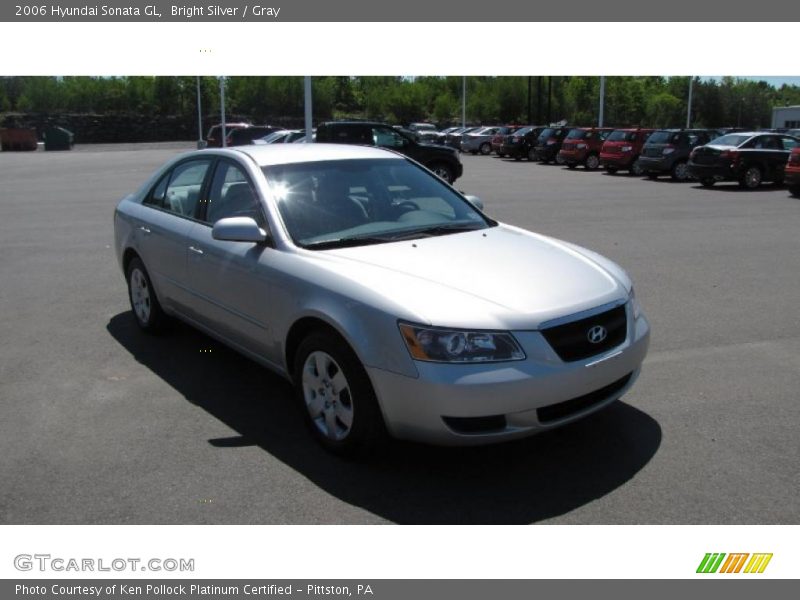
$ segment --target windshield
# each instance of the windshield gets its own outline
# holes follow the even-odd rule
[[[467,201],[434,175],[406,160],[390,159],[355,159],[279,165],[263,168],[268,184],[290,236],[297,245],[314,249],[321,249],[381,243],[487,228],[496,224],[481,214]]]
[[[709,145],[730,146],[738,146],[750,139],[753,136],[747,135],[729,134],[716,138],[709,143]]]
[[[534,129],[531,127],[527,127],[518,130],[513,133],[514,136],[523,136],[532,131]]]
[[[566,137],[566,139],[585,139],[590,132],[586,130],[576,129],[572,129]]]
[[[634,141],[636,136],[636,132],[627,131],[621,130],[615,130],[608,136],[607,141]]]
[[[539,136],[539,139],[549,138],[554,136],[556,132],[556,130],[552,128],[545,128]]]

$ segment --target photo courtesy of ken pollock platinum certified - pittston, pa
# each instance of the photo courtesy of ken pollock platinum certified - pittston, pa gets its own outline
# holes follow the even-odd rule
[[[358,584],[354,587],[347,585],[330,585],[308,584],[302,587],[294,588],[289,584],[283,586],[275,584],[256,585],[252,584],[236,585],[168,584],[147,584],[143,585],[119,583],[112,583],[104,585],[81,585],[59,584],[37,585],[15,584],[15,595],[19,596],[100,597],[104,595],[133,596],[139,597],[146,596],[166,597],[177,596],[290,596],[295,592],[302,593],[308,596],[322,595],[351,596],[373,596],[374,592],[370,584]]]

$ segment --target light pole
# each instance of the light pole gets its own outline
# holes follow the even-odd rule
[[[466,76],[462,76],[462,127],[466,129]]]
[[[605,85],[605,77],[601,75],[600,80],[600,89],[599,110],[599,114],[598,127],[603,127],[604,121],[604,107]]]
[[[687,116],[686,127],[687,129],[691,127],[692,98],[693,92],[693,76],[690,76],[688,98]]]
[[[202,149],[204,146],[202,122],[201,90],[200,83],[200,77],[198,76],[196,77],[197,99],[197,105],[198,127],[198,140],[197,145],[198,149]]]
[[[219,78],[220,92],[220,103],[221,121],[222,143],[222,147],[227,147],[227,141],[225,107],[225,80],[224,76]]]
[[[306,143],[310,143],[313,141],[312,130],[312,91],[311,76],[305,76],[304,86],[305,102],[305,137]]]

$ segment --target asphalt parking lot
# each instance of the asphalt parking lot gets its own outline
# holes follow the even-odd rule
[[[73,152],[0,153],[0,481],[0,523],[264,523],[268,524],[371,523],[795,524],[799,522],[800,416],[800,201],[772,185],[749,193],[730,183],[703,190],[698,184],[655,181],[478,156],[464,156],[465,174],[456,187],[481,198],[494,218],[593,248],[628,269],[654,332],[641,380],[621,402],[574,425],[521,442],[481,448],[447,449],[397,443],[379,460],[352,463],[326,454],[308,436],[291,402],[288,383],[183,325],[161,339],[137,331],[112,246],[112,212],[116,202],[177,151],[194,147],[188,144],[82,147]]]

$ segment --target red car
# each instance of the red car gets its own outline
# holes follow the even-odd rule
[[[638,159],[643,145],[654,130],[650,129],[634,128],[636,129],[616,129],[606,139],[602,147],[600,155],[600,162],[607,172],[615,173],[619,170],[627,170],[633,175],[643,175]]]
[[[592,128],[573,128],[564,140],[558,155],[559,162],[567,165],[571,170],[582,164],[588,170],[595,170],[600,164],[599,155],[604,142],[614,128]]]
[[[786,166],[784,180],[793,196],[800,197],[800,145],[793,148]]]

